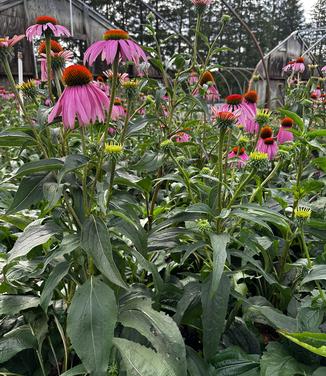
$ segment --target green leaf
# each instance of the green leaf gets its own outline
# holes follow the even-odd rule
[[[60,376],[73,376],[84,375],[88,372],[82,364],[80,364],[61,374]]]
[[[27,177],[24,177],[20,184],[13,201],[11,205],[6,214],[12,214],[18,211],[29,208],[33,204],[40,202],[43,198],[43,185],[50,179],[50,174],[34,174]]]
[[[272,342],[267,346],[267,352],[264,353],[261,359],[261,376],[298,376],[300,375],[305,376],[311,374],[309,367],[301,363],[294,359],[280,343]]]
[[[102,376],[106,376],[110,357],[110,353],[117,317],[117,306],[115,296],[111,288],[98,277],[92,277],[78,288],[73,298],[68,311],[67,320],[67,331],[74,349],[81,360],[87,371],[93,375]]]
[[[226,246],[230,239],[230,236],[227,234],[220,234],[218,235],[214,234],[210,234],[210,239],[213,251],[213,267],[211,284],[210,289],[210,297],[213,298],[217,292],[219,284],[224,268],[225,261],[227,256],[226,250]]]
[[[24,295],[9,295],[1,294],[0,297],[0,315],[14,315],[19,313],[24,310],[36,307],[39,305],[39,298],[34,296]]]
[[[225,317],[227,312],[230,289],[230,281],[228,277],[224,275],[222,277],[219,284],[218,289],[212,297],[211,293],[213,276],[211,275],[202,286],[202,294],[201,298],[203,311],[202,317],[203,335],[203,347],[205,359],[210,360],[217,354],[220,343],[220,339],[224,329],[225,321]]]
[[[59,170],[63,167],[63,163],[62,161],[58,159],[53,158],[51,159],[43,159],[38,161],[26,163],[18,169],[18,170],[15,175],[15,177],[29,175],[33,173],[46,171]]]
[[[44,199],[49,202],[48,203],[46,209],[47,210],[54,208],[60,199],[62,195],[63,191],[63,184],[60,184],[53,182],[50,183],[45,183],[43,186],[43,191]]]
[[[200,297],[200,292],[201,285],[197,282],[190,282],[185,286],[183,296],[178,300],[176,312],[173,318],[178,325],[182,322],[182,319],[184,315],[187,310],[191,305],[194,302]]]
[[[232,215],[250,222],[252,222],[266,229],[269,233],[273,234],[273,232],[269,225],[265,222],[256,216],[243,211],[237,210],[233,211],[232,210],[231,215]]]
[[[111,242],[108,230],[103,220],[92,215],[86,221],[83,226],[81,236],[81,245],[88,255],[92,257],[95,265],[102,274],[113,283],[123,288],[127,288],[127,286],[123,280],[116,266],[113,258]]]
[[[260,376],[259,367],[259,356],[254,354],[247,354],[242,350],[238,347],[232,346],[220,352],[213,358],[211,362],[214,366],[217,371],[213,374],[217,376]]]
[[[326,129],[318,129],[316,130],[307,132],[306,136],[309,138],[322,137],[326,137]]]
[[[319,367],[319,368],[315,370],[311,376],[322,376],[326,375],[326,367]]]
[[[129,122],[129,125],[126,132],[126,137],[133,135],[147,126],[148,122],[151,121],[156,120],[156,117],[142,116],[144,117],[139,117],[139,118],[131,122]]]
[[[165,155],[162,153],[156,153],[152,151],[147,151],[141,158],[137,163],[132,166],[132,169],[134,169],[138,171],[143,171],[150,172],[158,170],[163,164]]]
[[[171,317],[162,312],[158,312],[151,308],[151,301],[142,299],[134,299],[124,307],[122,307],[122,311],[119,316],[119,320],[123,325],[123,326],[132,328],[136,330],[146,338],[153,346],[156,351],[161,355],[174,371],[176,375],[182,376],[186,376],[186,353],[184,341],[176,324]]]
[[[0,133],[0,147],[7,147],[24,146],[24,145],[28,146],[32,146],[36,144],[35,139],[26,133],[25,132],[17,131],[4,131]]]
[[[303,280],[302,279],[301,285],[303,285],[309,282],[317,280],[326,280],[326,269],[325,265],[321,264],[323,265],[315,265],[310,269],[308,273]]]
[[[323,357],[326,357],[326,334],[324,333],[305,332],[299,333],[289,333],[285,331],[279,330],[278,332],[285,337],[291,341],[304,348],[311,352]]]
[[[244,209],[248,210],[248,213],[251,214],[256,215],[256,216],[261,218],[263,221],[271,223],[282,231],[286,232],[290,231],[290,227],[288,218],[278,213],[277,212],[267,208],[252,204],[249,204],[245,205],[238,205],[233,207],[237,208]]]
[[[325,172],[326,172],[326,157],[320,157],[313,159],[312,162],[315,166],[319,168]]]
[[[191,376],[213,376],[212,368],[202,359],[198,353],[194,351],[191,347],[187,347],[187,363],[188,375]]]
[[[297,330],[297,320],[289,316],[284,315],[279,311],[272,307],[266,306],[262,306],[254,305],[248,308],[251,315],[251,320],[260,322],[260,314],[265,319],[267,323],[277,329],[285,329],[293,332]]]
[[[64,261],[56,265],[46,280],[42,293],[40,297],[40,305],[45,312],[47,312],[48,306],[51,300],[53,293],[53,291],[60,281],[65,277],[69,270],[70,265],[68,262]]]
[[[24,325],[15,329],[10,332],[6,333],[6,334],[0,341],[0,363],[4,363],[20,352],[24,350],[37,347],[37,340],[33,335],[29,327]]]
[[[44,224],[42,224],[43,219],[40,219],[33,222],[26,227],[24,231],[17,240],[14,245],[14,246],[8,254],[9,256],[8,261],[11,261],[16,258],[25,256],[34,248],[45,243],[56,234],[60,232],[60,228],[56,224],[52,222],[47,222]]]
[[[280,113],[284,116],[291,118],[300,129],[302,132],[304,129],[304,122],[302,118],[298,115],[295,113],[285,109],[280,109]]]
[[[74,171],[80,168],[85,166],[89,161],[89,160],[86,156],[77,154],[73,154],[75,155],[68,155],[65,159],[63,168],[61,170],[58,175],[58,182],[60,183],[63,177],[66,173]]]
[[[113,343],[118,349],[121,355],[123,362],[124,366],[128,376],[153,376],[153,371],[155,374],[155,376],[177,376],[168,364],[167,364],[162,356],[151,349],[134,342],[125,339],[119,338],[114,338]]]

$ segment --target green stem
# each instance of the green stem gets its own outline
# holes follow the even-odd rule
[[[16,87],[16,84],[13,76],[11,70],[9,62],[7,56],[4,56],[2,63],[3,68],[6,74],[12,90],[19,105],[24,115],[24,116],[30,124],[31,126],[32,131],[40,149],[44,154],[46,158],[48,158],[48,154],[37,131],[35,129],[31,119],[29,117],[25,108],[24,104]]]
[[[54,101],[52,90],[52,86],[51,73],[52,69],[51,58],[51,36],[50,34],[46,32],[45,35],[45,43],[46,51],[47,71],[47,77],[48,87],[49,97],[53,105]]]
[[[170,150],[169,154],[171,158],[177,166],[178,169],[181,175],[183,176],[186,187],[191,201],[193,203],[195,202],[194,199],[191,188],[190,181],[189,177],[187,173],[180,164]]]
[[[253,202],[256,196],[261,189],[272,179],[280,167],[282,163],[282,161],[278,161],[274,168],[271,172],[261,184],[256,189],[251,196],[249,200],[249,203]]]
[[[299,233],[299,234],[301,241],[304,253],[307,259],[307,265],[308,269],[311,269],[312,267],[312,263],[311,259],[307,245],[305,241],[305,237],[304,234],[303,229],[301,226]]]
[[[198,43],[198,34],[199,36],[201,22],[202,16],[200,13],[198,13],[196,22],[195,35],[194,45],[193,56],[192,67],[196,66],[197,64]]]
[[[251,180],[255,173],[256,172],[252,171],[251,172],[238,186],[227,206],[227,209],[230,209],[233,204],[242,190],[249,181]]]
[[[56,69],[54,72],[54,78],[57,91],[58,96],[59,98],[62,94],[61,84],[60,81],[59,77],[59,73]]]
[[[26,110],[24,104],[18,91],[16,87],[16,84],[13,76],[11,70],[9,62],[7,56],[4,56],[2,63],[3,67],[8,79],[12,90],[21,109],[25,117],[26,116],[27,116]]]
[[[88,209],[87,190],[87,165],[83,168],[82,179],[83,201],[83,206],[85,214],[87,217]],[[85,131],[83,127],[80,127],[81,142],[82,148],[82,152],[85,157],[87,155],[85,137]]]
[[[218,152],[218,159],[216,167],[217,168],[218,176],[217,197],[217,207],[218,213],[219,215],[222,209],[222,187],[224,179],[223,178],[223,156],[224,140],[226,132],[227,131],[222,128],[220,131],[219,145]]]

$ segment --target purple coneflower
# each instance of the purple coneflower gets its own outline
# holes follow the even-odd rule
[[[257,144],[257,150],[261,152],[260,147],[263,147],[264,143],[264,140],[268,138],[271,138],[273,134],[273,131],[271,127],[267,125],[262,128],[260,132],[260,137]]]
[[[243,101],[243,96],[239,94],[233,94],[226,97],[226,103],[222,105],[221,104],[220,111],[228,111],[234,113],[238,116],[238,125],[245,125],[248,118],[252,118],[254,115],[251,110]]]
[[[86,51],[84,57],[84,63],[88,62],[92,66],[97,57],[101,55],[101,60],[107,62],[107,64],[112,64],[117,56],[117,54],[122,61],[132,61],[138,66],[140,59],[147,61],[146,55],[142,49],[133,41],[129,39],[129,34],[125,31],[118,29],[113,29],[106,31],[103,35],[103,40],[93,43]]]
[[[178,143],[182,143],[189,142],[191,137],[190,136],[190,135],[184,132],[179,132],[175,134],[172,138],[175,138],[175,141]]]
[[[248,154],[245,152],[245,148],[243,147],[241,148],[237,146],[232,149],[232,150],[233,151],[228,154],[228,158],[231,159],[237,158],[237,167],[240,168],[244,167],[246,163],[246,162],[249,158]]]
[[[80,126],[85,126],[95,122],[98,118],[99,122],[104,122],[105,118],[105,109],[109,109],[109,99],[92,81],[93,76],[87,68],[81,65],[73,65],[66,68],[63,73],[63,80],[67,86],[64,90],[58,101],[51,112],[48,118],[50,124],[56,117],[62,115],[62,121],[65,128],[74,129],[76,116]]]
[[[64,69],[67,62],[71,62],[74,54],[70,51],[64,51],[62,46],[57,42],[51,39],[51,60],[52,70],[58,70],[62,75],[62,70]],[[38,52],[40,56],[41,68],[41,81],[47,81],[48,77],[47,71],[47,67],[46,48],[44,40],[39,47]],[[53,71],[51,73],[51,79],[53,79]]]
[[[268,138],[264,139],[263,145],[258,149],[258,147],[257,146],[257,150],[268,155],[269,160],[273,160],[275,157],[278,151],[278,146],[276,142],[273,137]]]
[[[8,37],[0,38],[0,49],[4,48],[8,48],[12,47],[20,41],[25,37],[24,33],[23,35],[16,35],[11,38]]]
[[[126,112],[125,108],[123,107],[122,102],[120,98],[116,97],[114,100],[114,104],[112,108],[112,110],[111,119],[115,121],[116,120],[125,116]]]
[[[326,74],[326,65],[322,67],[321,70],[323,74]]]
[[[290,129],[291,129],[294,123],[292,119],[288,117],[284,117],[281,122],[281,126],[278,133],[277,137],[277,141],[281,144],[286,143],[284,142],[289,142],[293,141],[293,133],[287,130]]]
[[[304,58],[302,57],[298,57],[300,58],[297,58],[292,66],[292,71],[294,72],[303,73],[305,69]]]
[[[217,101],[220,99],[220,95],[217,89],[214,77],[210,71],[205,71],[201,76],[199,80],[199,84],[195,89],[193,92],[193,95],[197,96],[200,92],[200,88],[206,89],[205,90],[204,98],[207,102],[212,103]]]
[[[295,61],[291,60],[293,61],[290,61],[281,69],[285,72],[292,72],[293,66],[295,63]]]
[[[190,74],[189,73],[189,77],[188,79],[189,85],[193,85],[197,83],[199,78],[198,79],[198,75],[196,71],[192,70]]]
[[[256,134],[259,132],[259,124],[256,122],[255,117],[256,119],[257,108],[256,104],[258,99],[257,92],[253,90],[252,90],[245,93],[244,98],[244,105],[248,106],[249,112],[247,118],[247,119],[244,125],[245,129],[245,131],[249,133]]]
[[[33,37],[37,36],[40,37],[46,32],[51,33],[49,34],[56,37],[65,36],[69,37],[70,33],[66,27],[56,24],[58,23],[56,19],[52,17],[48,16],[40,16],[35,19],[35,24],[30,26],[26,31],[26,36],[29,41],[32,41]]]

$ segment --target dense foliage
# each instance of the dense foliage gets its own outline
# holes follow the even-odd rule
[[[153,47],[145,47],[151,64],[159,70],[164,80],[149,79],[144,64],[140,77],[132,81],[124,73],[126,66],[122,61],[143,57],[131,42],[125,55],[119,49],[111,56],[111,49],[106,50],[106,59],[113,59],[112,69],[94,83],[87,68],[78,65],[63,69],[62,50],[51,42],[52,34],[45,31],[45,65],[49,73],[40,85],[30,81],[20,86],[25,103],[17,96],[17,106],[5,89],[0,92],[0,140],[1,155],[0,214],[0,320],[0,375],[187,376],[292,376],[299,375],[320,376],[326,374],[326,310],[325,185],[326,179],[324,78],[311,75],[308,81],[301,81],[301,71],[308,68],[298,58],[288,76],[285,107],[272,111],[256,108],[254,87],[247,93],[236,94],[219,104],[211,63],[222,51],[219,37],[210,44],[201,31],[205,29],[206,7],[197,7],[197,24],[192,53],[176,53],[167,61],[163,58],[155,27],[155,17],[149,16],[144,27]],[[8,65],[14,38],[8,42],[0,40],[0,60],[7,73],[12,92],[18,96]],[[101,45],[119,43],[126,49],[127,33],[110,30]],[[206,61],[200,63],[197,53],[199,39],[204,44]],[[230,20],[224,16],[217,22],[221,33]],[[89,121],[100,117],[105,108],[105,122]],[[96,44],[85,59],[91,63]],[[46,24],[43,17],[31,32]],[[53,24],[53,30],[59,30],[60,25]]]

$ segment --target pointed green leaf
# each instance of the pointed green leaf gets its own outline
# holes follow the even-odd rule
[[[182,376],[186,376],[186,353],[184,341],[178,327],[171,317],[162,312],[155,311],[151,306],[151,301],[143,299],[134,299],[124,307],[122,307],[122,311],[119,316],[119,320],[125,327],[129,327],[135,329],[146,338],[153,346],[156,351],[162,355],[162,356],[175,372],[176,375]]]
[[[211,299],[215,295],[218,288],[219,284],[224,268],[225,261],[227,256],[226,250],[226,246],[230,239],[230,236],[227,234],[210,234],[210,238],[213,251],[213,267],[211,284],[210,289],[210,295]]]
[[[90,216],[83,225],[81,237],[81,245],[88,255],[92,257],[95,265],[100,272],[113,283],[123,288],[127,288],[127,286],[123,280],[114,262],[110,238],[108,230],[102,219],[92,216]]]
[[[92,277],[78,288],[73,298],[68,311],[67,322],[67,331],[74,349],[88,372],[97,376],[105,376],[109,363],[113,336],[117,318],[117,306],[115,296],[111,288],[98,277]]]
[[[125,339],[119,338],[114,338],[113,343],[118,349],[121,355],[123,362],[124,366],[128,376],[153,376],[154,373],[157,376],[177,376],[174,372],[164,360],[162,356],[151,349],[134,342]]]
[[[278,332],[285,337],[291,341],[304,348],[311,352],[323,357],[326,357],[326,333],[301,332],[303,333],[290,333],[285,331],[279,330]]]
[[[56,265],[46,280],[42,293],[40,297],[40,305],[45,312],[47,312],[48,306],[51,300],[53,293],[53,291],[61,280],[65,277],[69,270],[70,264],[66,261],[65,261]]]
[[[39,220],[36,220],[26,227],[24,231],[17,240],[9,253],[8,261],[11,261],[16,258],[25,256],[35,247],[43,244],[47,242],[54,235],[60,232],[60,228],[56,224],[52,222],[47,222],[44,224],[42,224],[43,219]]]

